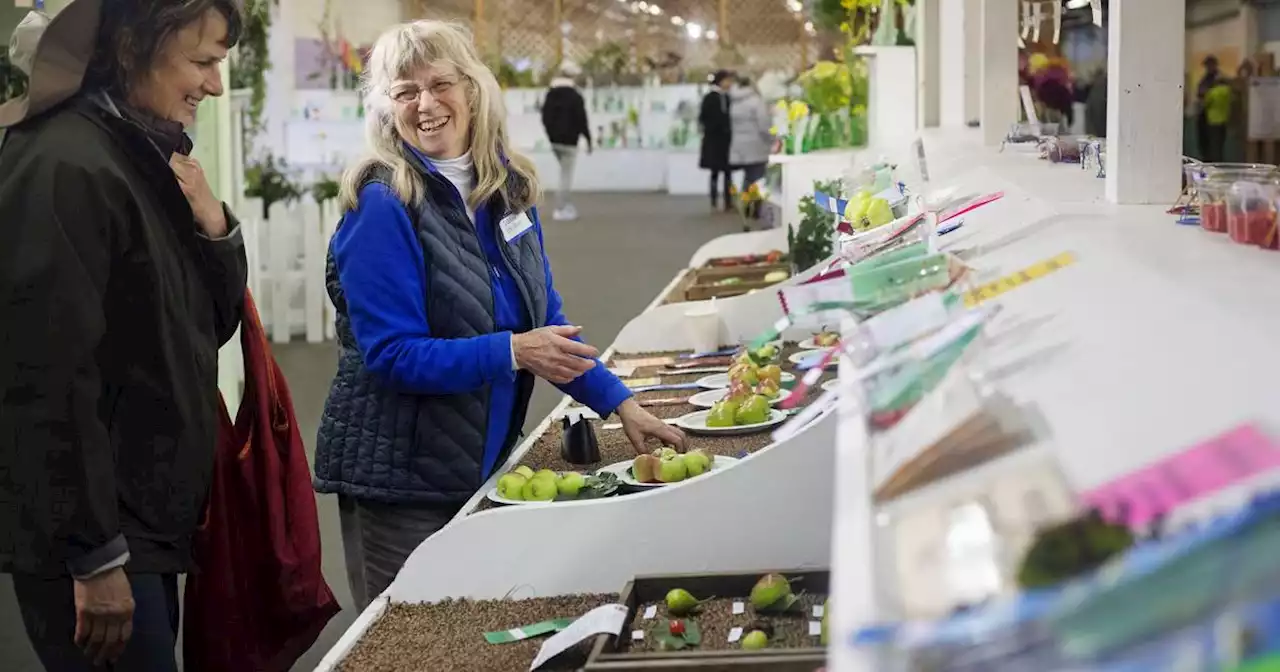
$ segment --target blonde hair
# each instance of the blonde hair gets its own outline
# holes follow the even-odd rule
[[[345,212],[357,206],[359,189],[371,173],[382,167],[390,169],[392,189],[404,204],[415,206],[426,196],[423,179],[408,159],[404,141],[395,127],[393,102],[389,93],[394,80],[413,77],[421,68],[442,63],[451,64],[458,69],[464,86],[471,116],[468,141],[477,176],[476,185],[467,201],[477,210],[498,193],[512,212],[523,211],[536,204],[540,188],[533,163],[510,146],[502,91],[494,75],[480,59],[470,32],[463,26],[442,21],[420,20],[394,26],[380,36],[372,49],[362,86],[366,112],[365,133],[371,155],[345,171],[338,200]]]

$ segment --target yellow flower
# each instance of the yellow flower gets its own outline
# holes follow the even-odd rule
[[[801,101],[793,101],[788,110],[788,115],[789,121],[794,122],[809,115],[809,108],[807,104]]]
[[[779,131],[777,126],[771,126],[769,130],[770,135],[774,135],[774,136],[778,135]]]
[[[842,22],[839,27],[841,32],[845,34],[851,34],[852,28],[849,22]]]
[[[777,101],[776,110],[780,113],[786,113],[788,110],[788,102],[784,99]]]

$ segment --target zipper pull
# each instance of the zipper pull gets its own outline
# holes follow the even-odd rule
[[[497,269],[496,265],[491,265],[491,268],[495,278],[501,279],[501,274],[499,270]]]

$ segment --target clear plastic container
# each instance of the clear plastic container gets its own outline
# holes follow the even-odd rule
[[[1201,228],[1207,231],[1221,233],[1228,231],[1228,218],[1227,195],[1234,184],[1244,181],[1262,184],[1280,175],[1276,166],[1268,164],[1249,164],[1212,163],[1197,165],[1198,192],[1201,217]]]
[[[1226,201],[1228,235],[1236,243],[1275,249],[1277,213],[1276,208],[1277,184],[1274,179],[1262,183],[1246,180],[1236,182],[1228,189]]]

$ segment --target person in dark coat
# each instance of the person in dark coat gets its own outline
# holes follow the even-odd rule
[[[535,381],[543,378],[605,418],[616,413],[636,452],[647,452],[647,438],[682,448],[684,435],[641,407],[628,387],[596,359],[598,351],[580,340],[581,328],[568,323],[546,253],[538,210],[538,179],[532,162],[510,145],[501,89],[466,30],[448,22],[421,20],[392,27],[379,37],[370,53],[365,92],[369,113],[365,121],[372,157],[346,170],[339,198],[343,214],[329,248],[325,282],[336,310],[338,365],[318,428],[314,486],[319,493],[337,493],[349,582],[356,605],[366,606],[388,588],[410,554],[451,519],[509,459],[521,435]]]
[[[734,81],[734,74],[722,69],[713,75],[712,88],[703,98],[699,119],[702,132],[700,167],[710,171],[710,198],[713,211],[718,208],[718,195],[723,194],[725,211],[734,211],[734,206],[730,192],[732,184],[731,168],[729,155],[732,136],[730,113],[731,102],[729,93]]]
[[[585,138],[588,154],[592,153],[593,145],[584,98],[577,88],[576,80],[581,74],[581,70],[575,62],[567,61],[560,66],[560,76],[552,79],[541,112],[541,116],[544,128],[560,167],[560,176],[553,218],[559,221],[575,220],[578,215],[576,208],[570,201],[570,197],[580,141]]]
[[[224,93],[219,67],[240,33],[241,17],[233,0],[115,0],[74,0],[47,24],[32,54],[16,54],[32,73],[27,95],[0,105],[0,223],[0,554],[0,569],[13,574],[18,606],[32,644],[45,668],[54,672],[89,670],[107,662],[117,671],[174,671],[178,620],[177,576],[190,568],[192,539],[207,500],[219,424],[218,349],[234,335],[241,318],[248,269],[237,221],[214,195],[185,134],[202,100]]]

